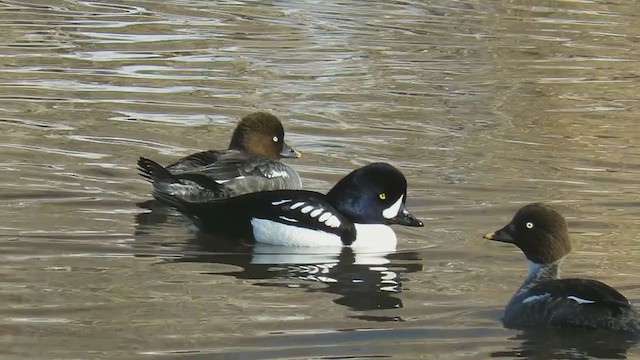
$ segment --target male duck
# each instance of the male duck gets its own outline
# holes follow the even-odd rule
[[[161,168],[153,170],[153,175],[162,175],[155,179],[153,194],[155,198],[172,206],[191,219],[201,231],[239,239],[244,241],[289,246],[350,246],[354,248],[376,248],[383,249],[396,248],[396,234],[387,224],[398,224],[410,226],[423,226],[422,222],[414,217],[405,207],[407,184],[405,177],[399,170],[387,163],[374,163],[355,170],[343,178],[325,195],[317,192],[298,190],[282,190],[255,192],[234,197],[203,202],[191,202],[172,195],[165,189],[182,180]],[[191,176],[189,180],[205,183],[209,181],[206,177]],[[205,185],[213,188],[216,182]]]

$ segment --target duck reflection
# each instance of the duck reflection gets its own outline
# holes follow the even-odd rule
[[[587,331],[576,329],[552,329],[547,328],[525,331],[510,340],[522,341],[518,346],[510,350],[495,352],[490,357],[499,358],[551,359],[627,359],[627,353],[629,349],[637,344],[637,340],[617,333],[602,331]]]
[[[276,246],[260,244],[253,246],[243,246],[227,239],[213,238],[207,235],[201,235],[191,239],[191,246],[195,246],[202,251],[185,255],[173,261],[219,263],[238,266],[243,270],[211,274],[233,276],[239,279],[260,280],[281,280],[255,283],[256,286],[299,288],[303,288],[311,292],[328,292],[341,296],[333,302],[357,310],[389,309],[402,307],[402,300],[397,296],[402,290],[403,274],[422,271],[419,255],[415,252],[386,252],[366,253],[356,252],[347,247],[323,248]],[[317,287],[318,282],[324,284],[322,288]]]

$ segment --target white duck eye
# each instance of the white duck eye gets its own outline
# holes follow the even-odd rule
[[[525,226],[527,227],[525,228],[532,229],[534,226],[535,225],[531,222],[526,222]]]
[[[276,136],[275,135],[272,139],[276,144],[279,140],[280,139]]]

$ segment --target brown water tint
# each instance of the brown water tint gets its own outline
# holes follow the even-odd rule
[[[640,302],[640,149],[639,110],[640,3],[629,1],[340,1],[114,1],[1,1],[0,6],[0,257],[0,318],[2,359],[156,358],[221,359],[274,358],[427,358],[431,359],[528,358],[638,358],[640,350],[636,345],[581,334],[525,333],[503,329],[499,321],[503,307],[526,271],[517,249],[481,240],[481,234],[505,224],[520,205],[534,201],[552,202],[568,217],[576,250],[565,263],[564,274],[593,277],[615,286],[634,302]],[[288,142],[306,156],[289,163],[301,171],[308,188],[324,191],[349,170],[372,161],[389,161],[404,170],[409,182],[409,208],[427,224],[422,229],[395,227],[400,239],[399,252],[375,259],[358,259],[349,250],[330,258],[314,255],[238,254],[216,246],[203,246],[176,215],[149,219],[135,204],[149,199],[150,186],[136,174],[135,161],[141,154],[165,163],[199,149],[225,148],[237,119],[255,110],[269,110],[284,119]]]

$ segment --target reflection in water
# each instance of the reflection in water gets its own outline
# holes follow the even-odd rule
[[[214,272],[210,274],[232,276],[239,279],[268,280],[254,283],[255,286],[268,287],[303,288],[311,292],[325,292],[341,295],[334,303],[346,306],[354,310],[364,310],[403,308],[402,300],[396,296],[402,289],[403,274],[421,271],[422,267],[418,253],[412,251],[399,253],[380,253],[357,252],[347,247],[329,247],[325,248],[276,246],[261,244],[250,246],[240,244],[232,239],[226,239],[206,234],[198,233],[184,245],[184,251],[170,262],[198,262],[233,265],[243,269],[239,271],[227,272]],[[139,204],[140,207],[152,207],[152,212],[137,214],[136,219],[138,225],[136,234],[142,235],[149,226],[157,226],[176,218],[167,214],[169,210],[156,203],[148,202]],[[359,318],[371,321],[399,321],[394,317],[378,317],[368,316]],[[316,283],[321,283],[326,286],[318,289]]]
[[[624,0],[590,1],[560,0],[528,1],[415,0],[395,1],[136,1],[8,0],[0,2],[2,40],[0,103],[0,217],[0,298],[2,302],[2,359],[86,358],[88,352],[107,358],[132,358],[165,351],[172,359],[200,349],[213,349],[201,358],[371,358],[381,354],[396,358],[478,359],[492,353],[505,358],[625,356],[625,344],[617,350],[602,341],[603,353],[585,343],[524,336],[507,340],[520,332],[504,329],[497,318],[521,277],[522,259],[489,252],[477,234],[509,215],[516,203],[548,200],[571,208],[579,221],[570,219],[578,249],[566,270],[613,282],[636,303],[640,298],[638,195],[640,191],[638,72],[640,2]],[[402,261],[411,254],[386,254],[387,263],[357,264],[346,254],[300,263],[265,257],[261,266],[249,249],[230,249],[227,260],[187,244],[187,232],[167,224],[142,228],[132,238],[132,199],[149,198],[149,185],[137,177],[133,163],[141,154],[169,161],[192,152],[225,145],[236,119],[253,110],[270,110],[287,117],[292,143],[306,155],[294,164],[310,189],[326,189],[344,170],[372,161],[390,161],[402,168],[410,184],[413,210],[428,219],[428,227],[398,231],[411,235],[411,248],[434,248],[419,261]],[[195,261],[200,255],[243,265],[233,270],[254,280],[202,275],[201,271],[223,271],[226,265],[187,263],[153,265],[175,254]],[[357,298],[360,307],[404,305],[402,309],[356,312],[330,301]],[[402,318],[403,322],[377,323],[379,314]],[[179,218],[158,212],[156,220],[175,221]],[[634,346],[627,357],[639,358],[640,347]],[[296,319],[287,320],[291,308],[296,308]],[[383,328],[372,332],[342,329]],[[282,302],[262,304],[272,296]]]
[[[499,351],[491,353],[491,357],[502,358],[551,359],[582,359],[595,358],[618,359],[626,359],[628,350],[637,343],[637,340],[627,338],[619,334],[603,331],[586,331],[567,329],[538,329],[524,332],[510,340],[522,341],[520,345],[510,351]]]

